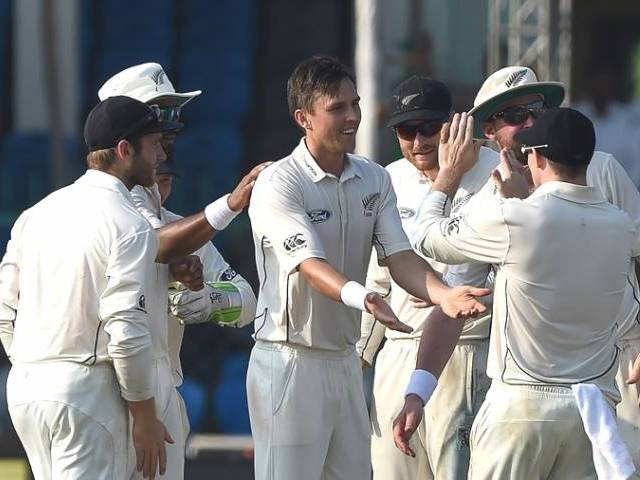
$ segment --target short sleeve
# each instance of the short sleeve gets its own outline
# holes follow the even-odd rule
[[[396,195],[393,189],[391,179],[387,171],[382,169],[383,174],[382,183],[380,205],[376,219],[373,242],[378,258],[382,260],[394,254],[402,251],[411,250],[411,246],[402,226],[401,219],[398,212]]]

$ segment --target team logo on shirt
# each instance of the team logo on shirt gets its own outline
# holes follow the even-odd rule
[[[448,235],[455,235],[459,233],[459,225],[461,218],[461,217],[457,216],[459,217],[454,217],[450,219],[447,223],[445,227],[445,234]]]
[[[283,244],[285,249],[288,253],[292,253],[302,248],[306,248],[307,242],[302,233],[298,233],[284,240]]]
[[[147,313],[146,308],[146,299],[144,294],[143,294],[138,298],[138,302],[137,309],[145,313]]]
[[[237,273],[233,268],[229,267],[220,275],[220,280],[225,281],[230,281],[237,276]]]
[[[369,217],[373,215],[373,211],[380,197],[380,193],[374,193],[365,196],[362,200],[363,207],[364,211],[363,212],[365,217]]]
[[[461,197],[454,199],[451,209],[453,210],[464,204],[472,197],[473,193],[469,193]]]
[[[316,224],[326,222],[331,216],[331,212],[327,210],[323,209],[318,209],[307,212],[307,216],[308,216],[312,224]]]
[[[406,219],[410,218],[414,216],[416,212],[412,209],[407,207],[399,207],[398,209],[401,219]]]

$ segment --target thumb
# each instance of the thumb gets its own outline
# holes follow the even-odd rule
[[[164,425],[163,424],[164,434],[164,440],[168,443],[173,444],[175,443],[172,437]]]
[[[469,287],[468,293],[476,297],[480,297],[489,295],[491,293],[491,289],[483,287]]]
[[[506,149],[502,149],[500,153],[500,165],[504,172],[509,176],[513,173],[513,169],[512,164],[510,160],[510,152]]]
[[[636,358],[630,375],[627,381],[627,384],[634,384],[640,382],[640,353]]]

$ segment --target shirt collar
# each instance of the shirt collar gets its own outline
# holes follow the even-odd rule
[[[88,169],[81,177],[76,180],[76,183],[87,184],[95,187],[104,188],[122,194],[133,205],[133,199],[130,192],[122,181],[118,178],[108,173],[94,169]]]
[[[336,178],[335,176],[324,171],[317,163],[314,156],[309,152],[304,136],[298,145],[294,150],[292,155],[294,159],[304,167],[304,171],[307,173],[315,184],[326,177],[331,177]],[[345,159],[345,163],[343,171],[339,179],[341,183],[351,178],[356,177],[362,178],[363,175],[359,165],[353,161],[352,156],[347,154]]]
[[[589,186],[583,186],[561,181],[550,181],[539,186],[529,197],[530,198],[547,195],[553,195],[563,199],[577,203],[593,204],[606,202],[606,200],[596,188]]]

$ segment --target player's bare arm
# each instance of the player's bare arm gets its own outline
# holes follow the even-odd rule
[[[299,270],[310,286],[333,300],[339,302],[343,302],[342,292],[344,287],[350,280],[335,269],[326,261],[318,258],[311,258],[302,262],[299,266]],[[398,319],[382,296],[374,292],[368,292],[364,300],[364,307],[368,313],[372,314],[376,320],[383,324],[390,329],[408,333],[412,331],[411,327],[399,321]]]
[[[486,311],[486,306],[475,297],[481,297],[490,294],[490,289],[465,286],[449,287],[443,283],[438,274],[429,266],[427,262],[412,251],[402,251],[387,257],[386,261],[393,279],[405,290],[413,296],[433,304],[440,305],[445,313],[454,318],[467,318],[475,316]]]
[[[258,176],[271,162],[264,162],[251,170],[240,182],[232,193],[212,203],[205,210],[165,226],[157,230],[160,245],[155,259],[159,263],[169,263],[191,254],[213,238],[217,232],[221,230],[239,213],[249,204],[253,187]]]
[[[165,442],[174,443],[174,441],[162,422],[157,418],[155,408],[154,397],[147,400],[134,402],[128,401],[129,410],[133,419],[133,440],[136,457],[136,467],[138,472],[142,472],[144,478],[154,479],[157,471],[162,476],[166,470],[166,453]]]
[[[460,336],[464,323],[463,321],[453,319],[445,315],[440,308],[435,308],[425,321],[416,363],[416,370],[422,370],[431,373],[436,379],[440,376],[449,359]],[[409,441],[422,420],[425,403],[419,395],[411,393],[405,396],[405,404],[393,423],[394,442],[397,448],[407,455],[414,457],[415,453],[410,446]]]

